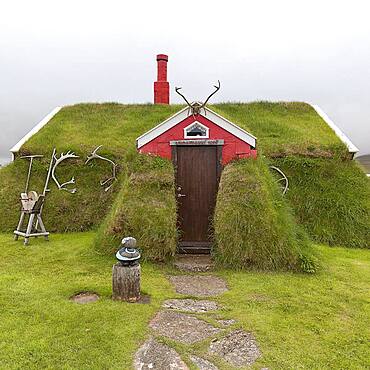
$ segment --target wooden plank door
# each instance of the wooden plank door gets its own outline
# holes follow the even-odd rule
[[[221,147],[208,145],[200,145],[198,146],[176,146],[175,162],[176,170],[176,195],[178,203],[178,226],[180,233],[179,252],[188,253],[209,253],[211,245],[210,237],[211,229],[211,221],[213,216],[218,188],[220,165],[220,158]]]

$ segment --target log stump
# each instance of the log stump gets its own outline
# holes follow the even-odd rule
[[[112,298],[115,300],[120,300],[128,302],[137,302],[140,298],[140,279],[141,269],[139,264],[128,266],[124,266],[119,262],[113,265],[112,276],[112,287],[113,293]]]

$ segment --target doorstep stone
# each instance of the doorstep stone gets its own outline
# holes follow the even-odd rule
[[[178,254],[175,259],[174,266],[178,269],[182,271],[195,272],[204,272],[211,271],[214,267],[214,263],[210,255],[202,254],[204,255],[200,255],[194,254],[196,255],[186,254]]]

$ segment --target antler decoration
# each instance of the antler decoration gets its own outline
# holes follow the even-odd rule
[[[204,103],[195,102],[189,103],[189,102],[186,98],[179,90],[183,89],[180,87],[175,87],[175,89],[176,93],[182,97],[188,106],[189,107],[188,112],[188,116],[190,113],[190,111],[195,119],[195,115],[201,114],[200,113],[201,109],[203,109],[206,116],[206,112],[205,107],[210,98],[220,89],[220,82],[218,79],[218,85],[214,85],[215,91],[212,92],[207,98]]]
[[[73,153],[74,152],[68,151],[66,154],[62,153],[61,154],[59,158],[58,158],[54,153],[53,158],[55,161],[51,172],[52,178],[56,184],[59,190],[64,190],[69,192],[73,195],[77,190],[76,188],[70,189],[66,187],[67,185],[71,184],[75,184],[75,179],[73,176],[71,180],[70,180],[61,184],[60,184],[55,175],[55,171],[58,165],[63,161],[67,159],[74,158],[78,158],[78,156]]]
[[[180,90],[183,88],[181,87],[175,87],[175,89],[176,93],[180,95],[185,101],[190,108],[191,108],[192,105],[189,102],[186,98],[181,92],[180,94]]]
[[[220,88],[220,82],[218,79],[218,86],[214,85],[215,91],[210,94],[206,100],[201,106],[201,108],[204,108],[207,103],[212,96],[217,93],[217,92]]]
[[[97,155],[97,151],[103,146],[99,144],[99,146],[95,148],[93,152],[88,156],[86,161],[85,164],[94,159],[100,159],[106,161],[107,161],[112,164],[112,176],[105,180],[100,181],[100,185],[103,186],[109,183],[111,184],[105,188],[105,191],[108,191],[116,180],[117,180],[116,175],[116,168],[117,166],[113,161],[98,154]]]

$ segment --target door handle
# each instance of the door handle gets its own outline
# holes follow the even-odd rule
[[[184,194],[177,194],[177,196],[178,198],[185,197],[187,196]]]

